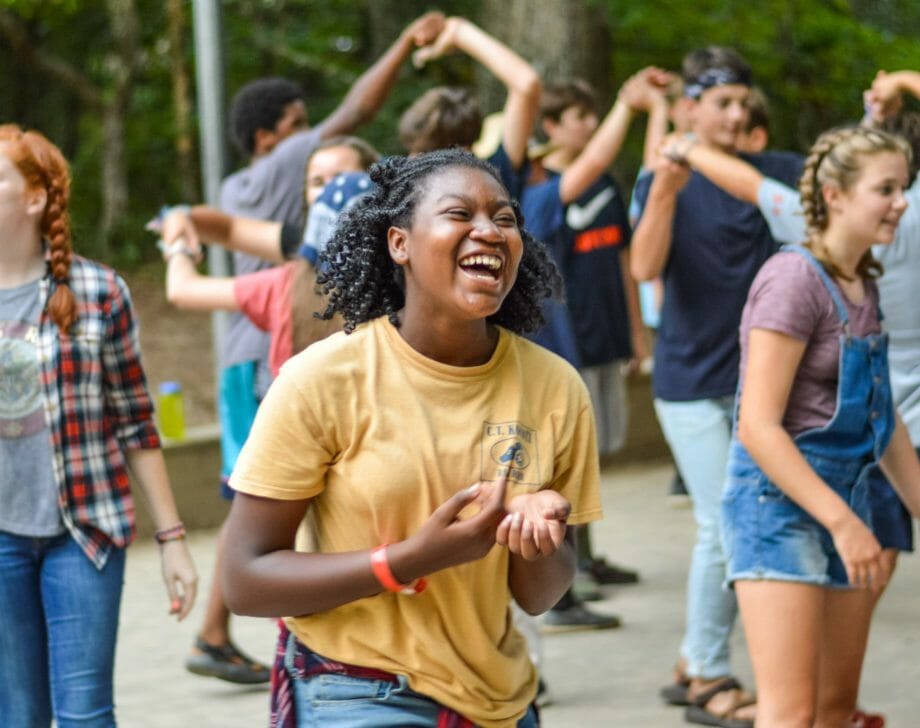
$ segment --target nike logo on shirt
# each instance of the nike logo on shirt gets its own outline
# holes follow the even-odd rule
[[[566,216],[566,222],[569,227],[576,230],[583,230],[589,227],[596,219],[608,202],[610,202],[615,196],[615,190],[608,186],[601,191],[583,206],[572,203],[567,207]]]

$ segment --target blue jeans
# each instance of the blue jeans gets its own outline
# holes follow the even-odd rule
[[[110,728],[115,725],[113,691],[114,656],[125,561],[125,550],[113,549],[102,572],[97,569],[68,533],[50,538],[28,538],[0,532],[0,724],[5,728],[47,728],[53,716],[59,728]]]
[[[729,397],[683,402],[655,400],[655,409],[665,437],[692,499],[697,531],[688,575],[686,625],[680,653],[687,663],[687,672],[690,676],[708,679],[731,674],[729,638],[738,612],[734,592],[725,587],[726,565],[721,536],[721,498],[725,483],[731,433],[734,397]]]
[[[297,724],[303,726],[329,726],[335,728],[428,728],[438,725],[439,704],[427,697],[411,690],[405,676],[397,676],[397,682],[354,677],[329,673],[294,681]],[[517,724],[517,728],[537,728],[539,724],[533,706]]]

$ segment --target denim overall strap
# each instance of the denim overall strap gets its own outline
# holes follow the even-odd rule
[[[784,245],[780,251],[793,252],[798,253],[806,259],[813,267],[827,290],[831,296],[837,313],[843,326],[844,334],[849,337],[850,333],[849,328],[849,318],[847,310],[839,289],[833,282],[824,267],[806,247],[799,245]]]

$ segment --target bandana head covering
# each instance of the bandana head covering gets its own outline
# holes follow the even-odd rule
[[[743,74],[733,69],[725,67],[708,68],[694,78],[687,80],[684,85],[684,96],[697,101],[706,90],[717,86],[737,84],[751,87],[751,80],[748,74]]]

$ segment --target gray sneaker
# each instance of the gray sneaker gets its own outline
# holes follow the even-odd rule
[[[554,633],[587,630],[614,629],[620,627],[621,621],[618,616],[603,614],[590,610],[585,604],[577,603],[563,609],[551,609],[542,616],[541,633]]]

